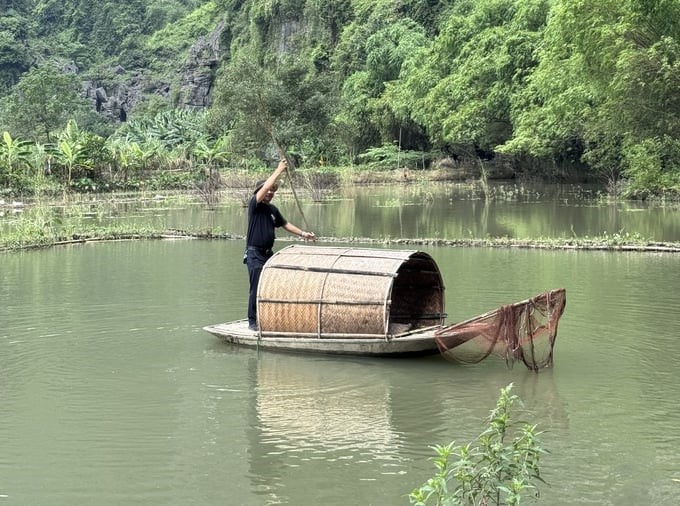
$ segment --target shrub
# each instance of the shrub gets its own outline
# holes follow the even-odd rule
[[[381,170],[405,168],[409,168],[413,169],[429,165],[431,154],[419,151],[401,150],[396,145],[390,144],[385,144],[380,147],[371,148],[367,150],[358,157],[360,163],[365,164],[372,169]]]
[[[502,390],[497,402],[488,419],[489,425],[478,437],[475,444],[470,443],[463,446],[455,446],[455,442],[442,446],[432,446],[437,455],[434,460],[437,473],[409,495],[411,503],[420,506],[429,504],[444,505],[519,505],[520,499],[528,494],[538,499],[537,481],[544,482],[539,473],[540,456],[546,452],[541,445],[535,425],[511,421],[510,410],[519,397],[510,394],[511,384]],[[450,461],[455,454],[457,461]]]

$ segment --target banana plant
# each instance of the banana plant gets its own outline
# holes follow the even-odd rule
[[[81,131],[74,120],[69,120],[66,127],[59,137],[55,151],[55,159],[56,163],[64,168],[66,173],[66,187],[70,189],[74,170],[79,169],[90,169],[93,163],[88,159],[85,147],[86,140],[89,133]]]
[[[31,142],[19,139],[13,139],[8,131],[4,131],[3,136],[2,143],[0,143],[0,183],[4,186],[22,186],[22,180],[27,179],[27,174],[22,174],[22,169],[30,169],[30,150]]]
[[[196,143],[192,150],[192,156],[200,163],[210,168],[214,167],[220,163],[226,163],[231,153],[227,148],[226,143],[224,138],[220,138],[211,143],[210,141],[205,138],[200,138]]]
[[[197,184],[197,188],[209,206],[213,208],[219,199],[216,192],[222,183],[219,171],[219,165],[226,162],[231,154],[226,145],[225,138],[220,138],[211,142],[203,136],[197,140],[191,151],[191,156],[198,166],[203,166],[203,180]]]
[[[115,138],[108,141],[107,148],[114,163],[116,172],[121,180],[126,183],[132,174],[140,170],[148,168],[150,162],[156,154],[156,148],[152,145],[144,145],[126,138]]]
[[[66,168],[67,172],[67,178],[66,185],[70,189],[73,169],[77,161],[79,153],[79,147],[77,144],[73,144],[67,140],[62,140],[58,142],[57,158],[58,162]]]

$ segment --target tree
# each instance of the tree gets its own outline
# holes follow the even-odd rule
[[[484,0],[457,4],[443,23],[440,33],[431,45],[413,53],[404,66],[405,71],[392,91],[394,100],[407,110],[413,120],[423,125],[434,143],[439,146],[456,146],[462,149],[489,152],[512,136],[511,105],[513,98],[525,85],[526,77],[537,63],[534,56],[550,6],[549,0]]]
[[[97,150],[95,141],[96,137],[89,133],[81,130],[75,121],[69,120],[64,130],[60,132],[54,152],[56,165],[64,169],[65,183],[67,190],[71,189],[74,177],[84,176],[92,170],[95,162],[102,162],[97,157]],[[99,139],[101,144],[104,139]]]
[[[309,63],[291,54],[266,67],[246,56],[239,57],[228,66],[218,82],[213,107],[209,114],[213,133],[217,138],[229,132],[234,153],[254,152],[265,153],[273,147],[285,151],[293,150],[304,156],[317,158],[324,153],[301,153],[303,145],[311,146],[305,140],[316,139],[312,146],[325,146],[323,140],[328,130],[330,113],[336,94],[331,76],[320,76],[311,68]]]
[[[22,190],[28,185],[28,175],[27,171],[29,167],[30,143],[24,140],[12,138],[9,132],[5,131],[0,144],[0,187],[14,188],[16,190]]]
[[[413,20],[420,25],[423,26],[429,35],[434,36],[439,30],[441,15],[454,4],[456,0],[401,0],[398,11],[403,14],[403,17],[407,17]]]
[[[27,33],[26,27],[27,21],[25,17],[20,15],[15,11],[6,12],[5,9],[0,8],[1,15],[0,16],[0,94],[4,94],[8,90],[18,81],[22,73],[26,71],[30,53],[27,47],[26,41]]]
[[[192,157],[194,161],[202,170],[202,174],[200,179],[197,183],[197,189],[209,207],[214,207],[218,201],[218,195],[216,191],[222,184],[219,168],[220,165],[227,162],[231,154],[226,145],[225,138],[210,142],[204,138],[197,142],[192,151]]]
[[[75,75],[62,73],[51,65],[44,65],[39,67],[35,67],[25,74],[6,99],[0,108],[0,124],[17,135],[37,141],[43,141],[50,142],[54,133],[65,127],[68,120],[76,117],[90,108],[90,104],[78,95],[78,83]]]
[[[425,29],[409,18],[398,18],[391,22],[383,21],[382,25],[362,42],[361,52],[365,55],[365,60],[360,69],[348,76],[343,85],[341,108],[334,119],[340,130],[345,132],[345,141],[350,147],[349,152],[362,151],[372,146],[399,141],[407,148],[423,148],[427,142],[419,125],[411,121],[401,108],[396,107],[392,97],[387,91],[391,83],[397,80],[402,72],[403,63],[413,54],[428,45]]]
[[[569,152],[574,159],[587,162],[593,169],[611,179],[616,179],[623,174],[629,178],[634,188],[658,191],[680,183],[680,162],[668,153],[677,153],[680,134],[680,27],[670,21],[680,15],[680,0],[670,0],[651,3],[640,0],[616,1],[587,0],[571,1],[561,0],[554,5],[539,57],[541,62],[528,80],[529,85],[514,104],[515,134],[503,150],[557,158]],[[657,166],[657,176],[650,177],[650,164]]]

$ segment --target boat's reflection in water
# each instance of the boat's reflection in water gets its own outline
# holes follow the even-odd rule
[[[315,452],[322,448],[342,449],[340,453],[363,449],[384,454],[396,446],[397,437],[391,427],[389,387],[385,382],[366,384],[356,376],[348,377],[351,381],[340,384],[318,367],[289,370],[279,367],[262,366],[258,370],[258,383],[256,407],[263,442],[289,449],[301,454],[308,448]]]
[[[437,356],[417,359],[390,359],[337,357],[261,352],[248,363],[253,395],[248,421],[249,475],[255,494],[266,497],[267,504],[338,504],[352,492],[358,497],[392,497],[398,502],[434,472],[431,445],[473,441],[481,431],[502,387],[514,382],[513,392],[525,401],[533,422],[539,423],[542,428],[560,432],[568,429],[568,421],[555,387],[551,369],[537,374],[522,367],[509,371],[500,359],[473,366],[454,365]]]
[[[375,486],[383,475],[405,472],[404,459],[399,455],[403,437],[394,429],[389,378],[381,374],[380,359],[355,359],[294,355],[264,352],[250,363],[256,397],[251,430],[251,479],[257,492],[266,496],[274,503],[280,500],[290,504],[315,498],[313,502],[336,501],[336,495],[358,486]],[[308,490],[306,483],[314,482],[316,490]],[[357,465],[366,467],[364,472],[357,473]],[[327,484],[319,488],[319,482]]]

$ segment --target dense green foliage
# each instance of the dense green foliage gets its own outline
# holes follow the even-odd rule
[[[59,183],[72,187],[79,176],[114,182],[113,174],[127,182],[131,173],[166,166],[171,159],[175,169],[200,174],[191,151],[200,138],[204,146],[219,144],[231,153],[230,166],[243,165],[243,160],[267,160],[284,149],[306,164],[352,164],[395,145],[399,160],[430,160],[433,154],[460,159],[492,158],[501,151],[516,169],[544,176],[601,177],[631,195],[646,196],[680,191],[680,29],[680,0],[444,0],[134,0],[122,3],[104,0],[95,7],[81,0],[1,0],[0,5],[0,132],[7,131],[12,140],[31,141],[50,163],[58,163]],[[210,101],[198,124],[192,115],[174,117],[180,136],[195,130],[196,134],[169,145],[144,130],[167,120],[169,112],[183,107],[186,64],[197,41],[213,36],[220,52],[211,66]],[[132,109],[114,120],[94,113],[95,104],[81,95],[84,81],[109,91],[127,85],[140,91]],[[55,140],[72,120],[91,137],[80,148],[88,163],[73,159],[63,167],[64,154]],[[0,161],[0,181],[13,192],[20,191],[41,171],[34,155],[23,171]],[[50,151],[60,152],[62,158],[50,157]],[[121,126],[121,119],[136,124]]]

